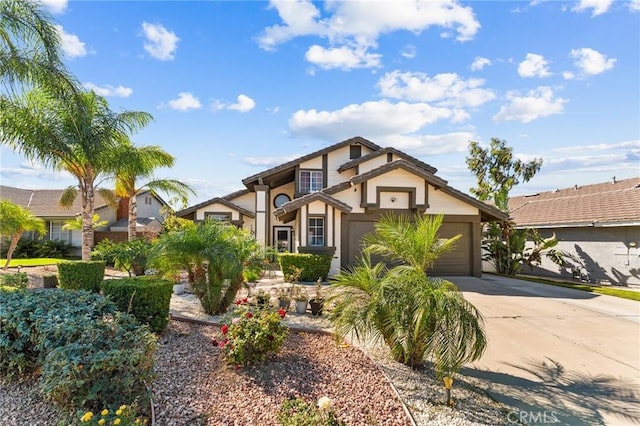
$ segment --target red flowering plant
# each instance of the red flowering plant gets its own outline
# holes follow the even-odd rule
[[[287,312],[283,309],[276,312],[265,309],[256,310],[249,306],[245,298],[236,301],[233,310],[225,323],[221,326],[222,340],[218,341],[214,340],[214,346],[220,347],[228,364],[238,367],[263,362],[270,353],[278,353],[288,334],[288,328],[283,322]]]

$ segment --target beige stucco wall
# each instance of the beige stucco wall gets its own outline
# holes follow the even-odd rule
[[[360,164],[359,169],[360,174],[367,172],[376,168],[382,166],[387,163],[387,155],[378,155],[378,156]]]
[[[255,193],[250,192],[234,198],[229,200],[232,203],[238,206],[250,211],[255,212]]]
[[[433,186],[429,185],[428,192],[429,190],[429,207],[426,212],[430,214],[466,215],[479,215],[479,209],[442,191],[436,190]]]
[[[377,202],[377,187],[381,186],[386,187],[395,187],[416,188],[416,199],[418,204],[422,203],[425,198],[425,186],[423,178],[416,176],[409,172],[401,169],[397,169],[371,179],[367,183],[367,202],[372,204]]]
[[[214,213],[231,213],[231,220],[240,220],[240,215],[238,211],[231,208],[225,205],[217,203],[214,203],[207,206],[201,208],[196,211],[195,218],[197,220],[205,220],[205,213],[209,212]]]
[[[316,169],[321,170],[322,168],[322,156],[318,156],[304,162],[301,162],[299,168],[302,169]]]

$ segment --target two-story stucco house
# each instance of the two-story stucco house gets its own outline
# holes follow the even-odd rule
[[[435,168],[394,148],[383,148],[362,137],[354,137],[246,178],[242,182],[246,188],[228,195],[211,199],[178,212],[178,216],[195,220],[203,220],[210,217],[220,220],[225,220],[252,231],[259,242],[276,247],[281,251],[316,253],[330,253],[334,256],[330,273],[335,274],[343,267],[355,263],[361,252],[361,239],[365,234],[373,231],[375,222],[386,212],[413,214],[444,214],[441,236],[463,235],[456,248],[439,260],[432,273],[440,275],[466,275],[481,276],[481,254],[482,222],[506,218],[504,213],[449,186],[446,181],[435,175]]]

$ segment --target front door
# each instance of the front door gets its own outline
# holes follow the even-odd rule
[[[274,227],[274,239],[273,237],[274,245],[278,252],[292,252],[292,228],[283,226],[281,227]]]

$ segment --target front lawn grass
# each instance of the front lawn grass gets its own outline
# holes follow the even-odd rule
[[[516,278],[518,279],[535,282],[543,284],[558,286],[600,294],[612,296],[636,301],[640,301],[640,291],[635,291],[616,288],[612,288],[611,286],[605,286],[591,285],[550,280],[539,278],[535,278],[528,276],[517,275]]]
[[[17,266],[26,267],[30,267],[43,266],[56,265],[66,259],[46,258],[19,258],[17,259],[12,259],[9,264],[9,267],[19,267]],[[4,267],[5,262],[6,264],[6,259],[0,259],[0,266]]]

